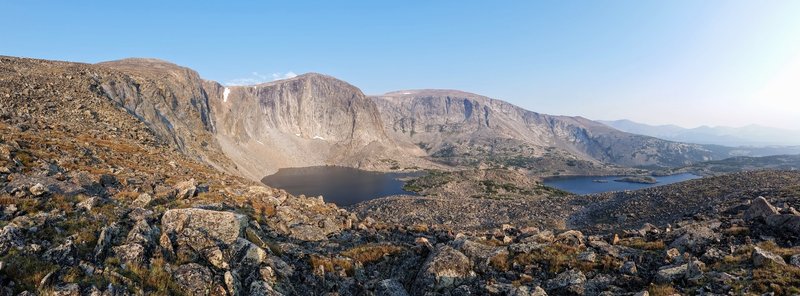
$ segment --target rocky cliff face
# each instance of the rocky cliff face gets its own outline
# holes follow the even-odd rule
[[[387,132],[397,139],[415,143],[424,148],[434,157],[476,161],[470,157],[480,152],[485,156],[477,161],[516,165],[523,156],[523,162],[533,162],[544,157],[558,157],[573,166],[581,161],[596,163],[604,162],[625,166],[673,166],[710,159],[712,154],[701,146],[665,141],[654,138],[624,133],[584,118],[546,115],[528,111],[508,103],[482,96],[458,91],[440,90],[412,90],[395,92],[373,98],[380,110]]]
[[[226,158],[213,136],[215,129],[209,105],[209,99],[204,87],[204,82],[196,71],[160,60],[135,58],[97,64],[94,68],[106,72],[97,82],[96,92],[106,97],[143,122],[162,139],[181,152],[223,169],[229,169],[233,166]]]
[[[358,88],[329,76],[311,73],[284,80],[252,86],[226,87],[206,84],[213,97],[210,101],[214,121],[217,128],[216,137],[226,154],[239,165],[239,170],[248,177],[258,179],[282,167],[299,167],[331,164],[367,168],[389,164],[380,161],[390,159],[394,161],[414,154],[416,147],[393,141],[383,130],[383,125],[375,103],[368,99]]]

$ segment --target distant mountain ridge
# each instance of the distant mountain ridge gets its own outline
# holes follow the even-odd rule
[[[328,165],[337,165],[376,170],[392,170],[406,168],[498,167],[521,168],[543,175],[560,174],[606,174],[633,167],[663,168],[683,166],[702,161],[720,159],[727,156],[702,145],[674,142],[619,131],[606,125],[580,117],[554,116],[529,111],[503,101],[465,92],[449,90],[419,90],[392,92],[381,96],[368,97],[357,87],[330,76],[312,73],[274,82],[247,86],[225,86],[217,82],[202,79],[196,71],[167,62],[153,59],[129,59],[93,64],[84,64],[9,57],[3,57],[0,73],[13,73],[20,67],[32,70],[39,76],[28,78],[29,83],[51,86],[59,93],[73,92],[95,96],[110,101],[133,120],[141,122],[165,144],[186,155],[209,164],[218,169],[257,181],[280,168]],[[72,71],[79,69],[90,78],[75,79]],[[66,104],[72,97],[58,97]]]
[[[605,121],[601,120],[597,121],[626,132],[656,137],[668,140],[701,144],[732,146],[791,146],[800,145],[800,130],[790,130],[754,125],[750,125],[742,127],[732,127],[718,126],[714,127],[704,126],[693,128],[685,128],[675,125],[650,125],[623,119],[624,120]]]

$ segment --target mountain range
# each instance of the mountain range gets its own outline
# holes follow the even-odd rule
[[[761,147],[768,146],[800,146],[800,130],[789,130],[756,125],[749,125],[741,127],[709,126],[702,126],[694,128],[685,128],[675,125],[650,125],[627,120],[616,120],[612,121],[598,121],[619,130],[632,133],[656,137],[668,140],[692,143],[731,146]],[[793,150],[800,152],[800,148]]]
[[[256,180],[283,167],[339,165],[378,170],[402,167],[432,168],[470,164],[489,166],[506,166],[542,170],[542,174],[575,173],[604,173],[620,167],[646,166],[661,167],[679,166],[722,157],[702,145],[673,142],[622,132],[600,123],[579,117],[553,116],[529,111],[499,100],[465,92],[446,90],[418,90],[391,92],[380,96],[368,97],[356,87],[330,76],[311,73],[288,79],[250,86],[225,86],[216,82],[202,79],[196,71],[163,61],[151,59],[128,59],[91,65],[8,57],[2,57],[6,71],[21,67],[37,72],[43,83],[56,79],[60,87],[84,95],[89,93],[108,99],[129,115],[140,121],[173,148],[220,169]],[[68,74],[74,69],[92,73],[84,78]]]

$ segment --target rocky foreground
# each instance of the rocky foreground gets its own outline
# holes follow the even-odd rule
[[[524,227],[509,223],[488,231],[459,232],[435,223],[390,223],[352,214],[316,198],[291,196],[282,191],[248,184],[245,180],[217,173],[211,168],[195,164],[175,153],[121,136],[114,141],[70,139],[36,124],[25,126],[0,124],[3,131],[0,141],[0,226],[0,281],[3,295],[116,295],[139,294],[234,295],[472,295],[602,295],[738,294],[773,292],[777,295],[800,294],[800,215],[791,206],[774,207],[763,198],[723,204],[727,210],[691,217],[663,227],[645,224],[618,231],[591,230],[592,235],[564,228]],[[692,182],[694,188],[750,178],[754,192],[771,194],[767,198],[786,200],[796,188],[796,172],[757,172]],[[572,196],[564,200],[570,204],[583,198]],[[169,154],[172,161],[158,160]],[[621,197],[597,199],[613,201]]]

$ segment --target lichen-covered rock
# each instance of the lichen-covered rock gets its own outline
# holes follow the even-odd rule
[[[764,219],[770,216],[779,214],[776,208],[771,205],[764,197],[760,196],[753,200],[749,208],[745,211],[744,216],[745,220],[751,220],[755,219],[760,218]]]
[[[197,183],[193,177],[192,179],[176,184],[175,188],[177,192],[177,199],[184,199],[194,197],[197,193]]]
[[[247,225],[247,217],[237,213],[190,208],[188,209],[175,209],[166,211],[161,219],[162,231],[168,235],[177,244],[189,245],[192,249],[199,250],[211,247],[226,247],[232,244],[240,237],[242,237],[244,230]]]
[[[474,277],[475,273],[472,269],[472,264],[467,256],[447,245],[443,245],[438,247],[430,254],[420,270],[413,285],[412,293],[419,294],[426,291],[439,291],[445,289],[451,289],[458,286]]]
[[[41,196],[48,193],[49,191],[47,187],[40,183],[36,183],[35,185],[31,186],[29,190],[32,195],[35,196]]]
[[[150,194],[144,193],[138,196],[136,200],[133,201],[131,205],[134,207],[139,207],[144,208],[148,206],[152,201],[152,198]]]
[[[570,230],[565,232],[561,233],[555,238],[555,242],[571,246],[579,247],[577,246],[583,246],[584,242],[584,235],[580,231],[574,230]]]
[[[129,264],[140,265],[144,264],[145,260],[145,248],[141,244],[135,243],[130,243],[132,244],[127,244],[113,247],[114,254],[123,262]]]
[[[254,296],[278,296],[283,295],[273,289],[271,285],[263,281],[254,281],[249,288],[249,295]]]
[[[386,279],[386,280],[379,281],[375,290],[376,295],[397,296],[408,296],[408,293],[400,282],[395,279]]]
[[[762,249],[756,246],[753,251],[752,256],[753,264],[757,267],[762,267],[774,265],[786,265],[785,260],[780,256],[772,253],[768,251]]]
[[[94,255],[95,261],[101,262],[105,257],[107,251],[111,244],[114,237],[118,235],[119,229],[118,225],[116,223],[112,223],[112,224],[105,227],[101,230],[97,243],[94,250]]]
[[[42,257],[46,260],[60,265],[72,265],[76,263],[75,258],[76,252],[75,247],[72,241],[68,240],[62,244],[54,247],[48,250],[44,253]]]
[[[322,228],[312,225],[304,224],[300,224],[294,226],[290,228],[290,232],[289,236],[295,239],[306,241],[319,241],[327,239],[327,236],[325,232]]]
[[[24,242],[22,239],[22,235],[20,229],[14,225],[5,225],[0,232],[0,255],[5,254],[10,248],[23,246]]]
[[[673,237],[677,236],[668,247],[678,249],[685,252],[690,252],[698,255],[702,255],[702,253],[708,245],[719,240],[721,235],[718,230],[722,224],[718,221],[705,221],[689,224],[676,230],[669,234]]]
[[[671,266],[663,267],[657,271],[655,279],[656,279],[656,282],[663,283],[670,283],[676,281],[685,277],[688,268],[688,264],[683,264],[676,266]]]
[[[187,295],[207,295],[212,288],[213,280],[213,274],[208,268],[196,263],[189,263],[180,266],[175,269],[173,276],[175,282]]]
[[[558,295],[584,295],[585,289],[585,284],[587,280],[586,276],[579,270],[572,269],[559,274],[553,279],[547,281],[547,289]]]

